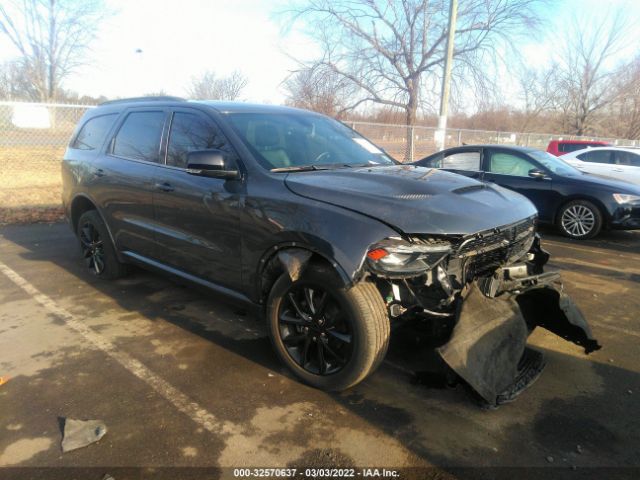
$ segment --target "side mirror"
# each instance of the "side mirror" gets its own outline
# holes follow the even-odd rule
[[[234,179],[239,177],[239,170],[229,168],[228,161],[223,150],[210,150],[192,151],[187,154],[187,172],[193,175],[215,178]]]
[[[547,174],[543,171],[538,169],[530,169],[527,176],[537,179],[541,180],[547,178]]]

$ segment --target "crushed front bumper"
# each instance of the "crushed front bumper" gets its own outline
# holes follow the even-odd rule
[[[536,379],[544,366],[541,354],[535,355],[526,346],[527,337],[538,325],[584,348],[586,354],[600,348],[581,312],[569,297],[563,293],[558,273],[552,272],[527,278],[526,282],[534,285],[512,290],[503,290],[493,297],[487,296],[483,289],[488,285],[473,281],[460,298],[455,326],[448,342],[437,349],[446,364],[482,397],[489,405],[494,406],[513,399]]]
[[[548,261],[550,255],[541,248],[537,235],[520,262],[496,268],[491,275],[477,276],[463,284],[459,290],[448,290],[440,283],[450,302],[444,314],[424,307],[428,300],[426,293],[414,287],[409,298],[419,303],[418,307],[410,305],[402,294],[394,296],[401,305],[390,303],[391,317],[403,318],[415,314],[429,325],[441,325],[442,337],[434,344],[437,352],[447,366],[479,395],[488,406],[495,406],[512,400],[537,379],[545,365],[542,353],[527,347],[527,338],[536,327],[542,327],[571,342],[582,347],[587,354],[601,348],[593,336],[590,327],[579,309],[564,291],[559,272],[545,272],[543,267]]]

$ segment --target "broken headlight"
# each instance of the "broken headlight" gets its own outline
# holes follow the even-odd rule
[[[426,242],[422,244],[412,244],[399,239],[388,239],[371,247],[367,253],[367,262],[373,272],[388,276],[403,276],[418,275],[437,266],[451,251],[451,244],[443,241]]]

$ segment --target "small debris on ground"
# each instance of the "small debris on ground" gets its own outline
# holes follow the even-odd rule
[[[583,452],[583,450],[581,446],[581,445],[577,445],[576,448],[576,452],[580,454],[584,453]]]
[[[106,426],[102,420],[89,420],[85,421],[66,418],[64,421],[64,430],[62,444],[62,451],[66,452],[84,447],[100,440],[106,434],[107,430]]]
[[[0,386],[1,386],[9,381],[9,377],[7,376],[0,376]]]
[[[633,393],[631,389],[629,389],[628,391],[627,389],[627,394],[631,395]]]
[[[270,371],[267,375],[269,376],[267,377],[272,377],[276,376],[272,373]]]
[[[554,457],[550,456],[547,456],[546,458],[547,462],[552,463],[554,462]]]
[[[114,477],[113,477],[109,474],[105,474],[102,479],[103,480],[115,480]]]
[[[610,363],[614,363],[614,359],[613,358],[609,358],[608,361]]]

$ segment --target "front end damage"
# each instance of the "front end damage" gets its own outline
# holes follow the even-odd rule
[[[493,406],[512,400],[537,378],[544,366],[542,354],[526,346],[527,337],[538,325],[580,346],[587,354],[600,348],[581,312],[564,292],[559,273],[543,271],[550,255],[540,247],[540,240],[535,231],[535,216],[520,222],[467,236],[414,236],[391,238],[372,246],[367,253],[367,270],[376,283],[387,304],[393,322],[418,321],[428,327],[434,347],[449,368],[475,391],[488,405]]]

